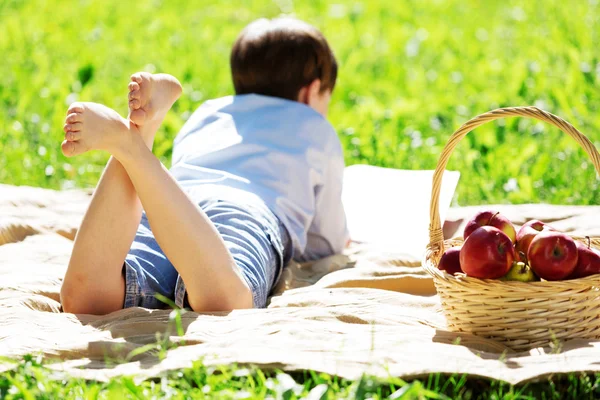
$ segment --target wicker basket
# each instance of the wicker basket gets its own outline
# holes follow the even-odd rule
[[[585,150],[594,164],[596,170],[600,175],[600,155],[592,143],[569,123],[554,115],[534,107],[517,107],[493,110],[468,121],[451,136],[440,157],[434,174],[430,210],[430,242],[427,247],[423,264],[426,271],[433,276],[450,330],[456,332],[468,332],[496,340],[517,351],[555,344],[571,339],[600,339],[600,275],[564,281],[510,282],[491,279],[479,279],[460,274],[452,275],[438,269],[437,265],[446,247],[463,243],[461,239],[444,240],[439,213],[439,198],[443,171],[452,152],[460,140],[473,129],[487,122],[501,118],[516,116],[533,118],[550,123],[573,137]],[[592,246],[600,249],[600,238],[591,238]],[[587,241],[580,237],[575,239]]]

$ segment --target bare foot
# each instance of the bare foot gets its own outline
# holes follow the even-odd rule
[[[132,75],[129,85],[129,120],[136,124],[145,140],[149,140],[152,143],[154,136],[166,114],[176,100],[178,99],[182,92],[182,86],[176,78],[167,74],[152,74],[145,72],[139,72]]]
[[[76,102],[71,105],[68,110],[63,129],[65,133],[65,139],[62,143],[61,148],[64,155],[68,157],[79,155],[91,150],[99,149],[111,151],[119,142],[123,140],[123,134],[129,131],[129,125],[127,121],[119,115],[116,111],[98,103],[80,102]]]

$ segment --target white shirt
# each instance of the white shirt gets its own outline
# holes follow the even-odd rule
[[[245,196],[258,196],[280,220],[289,232],[296,260],[312,260],[341,252],[349,237],[344,210],[341,199],[344,164],[343,151],[335,130],[324,117],[311,108],[301,103],[274,97],[251,94],[226,97],[205,102],[186,122],[174,142],[171,172],[184,189],[221,195],[233,200]]]

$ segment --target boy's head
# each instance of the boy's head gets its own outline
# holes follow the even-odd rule
[[[327,113],[330,96],[335,85],[337,74],[337,63],[333,53],[321,32],[311,25],[293,18],[278,18],[273,20],[261,19],[248,25],[240,34],[233,47],[230,60],[233,82],[237,94],[246,94],[253,93],[278,97],[305,103],[324,115]]]

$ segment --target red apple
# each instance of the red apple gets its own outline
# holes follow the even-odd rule
[[[578,253],[577,246],[574,240],[565,234],[559,232],[546,230],[535,236],[531,242],[527,255],[530,266],[537,275],[546,280],[552,281],[564,279],[572,273],[576,266],[578,259]]]
[[[489,226],[483,226],[472,232],[464,243],[460,252],[460,265],[463,272],[470,276],[483,279],[494,279],[499,278],[507,274],[510,269],[515,258],[515,255],[512,241],[507,235],[495,227]]]
[[[571,279],[580,278],[596,274],[600,274],[600,252],[591,248],[588,240],[588,246],[576,240],[576,244],[578,252],[578,259],[576,267],[568,278]]]
[[[441,270],[443,270],[450,274],[454,274],[459,272],[463,272],[460,266],[460,262],[459,258],[460,252],[462,246],[456,246],[448,249],[444,252],[440,260],[438,267]]]
[[[492,226],[497,228],[507,235],[513,243],[516,241],[516,233],[513,224],[505,217],[498,212],[494,211],[483,211],[476,214],[467,224],[464,230],[463,237],[465,241],[477,228],[484,226]]]
[[[515,247],[517,258],[521,261],[526,263],[528,262],[527,257],[528,252],[531,242],[540,232],[545,231],[555,231],[555,229],[541,221],[537,220],[530,220],[523,225],[519,230],[516,236],[516,242]]]

